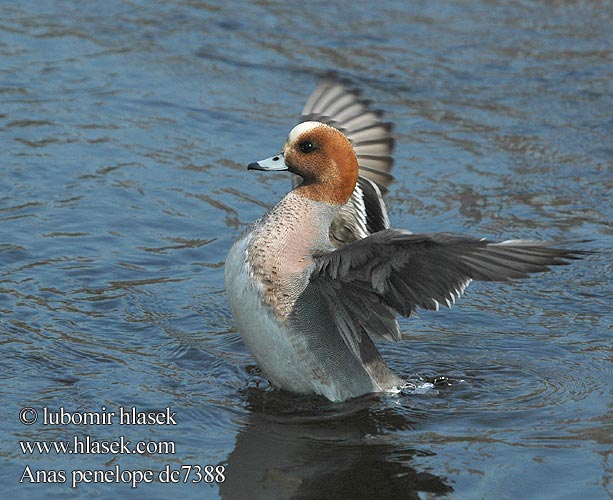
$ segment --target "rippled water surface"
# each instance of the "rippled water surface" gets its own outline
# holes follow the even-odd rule
[[[105,1],[26,1],[0,3],[0,337],[2,497],[263,498],[608,498],[612,495],[611,230],[613,173],[613,9],[610,2],[402,2],[295,2]],[[593,239],[579,247],[599,251],[572,265],[511,285],[473,284],[457,307],[436,313],[424,312],[401,323],[404,343],[380,346],[393,369],[405,377],[436,382],[418,393],[367,397],[341,405],[272,390],[259,373],[233,325],[224,292],[223,269],[226,252],[246,224],[261,215],[290,188],[287,175],[246,172],[245,164],[277,152],[310,91],[330,68],[352,81],[397,124],[396,179],[386,199],[393,225],[417,231],[448,231],[492,238]],[[114,482],[70,486],[72,470],[153,470],[208,464],[225,466],[224,483],[126,484]],[[171,441],[176,454],[23,454],[18,441],[70,440],[74,436],[96,440]],[[42,425],[42,408],[74,412],[119,411],[120,406],[148,411],[172,407],[178,425]],[[66,483],[37,482],[23,476],[27,465],[31,471],[66,470]],[[39,411],[39,421],[27,427],[18,420],[24,406]]]

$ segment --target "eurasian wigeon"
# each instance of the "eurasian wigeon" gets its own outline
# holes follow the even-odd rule
[[[326,82],[313,93],[303,111],[303,121],[292,129],[279,154],[247,166],[249,170],[289,171],[303,180],[273,208],[249,227],[233,245],[227,257],[225,275],[228,298],[239,331],[265,376],[276,386],[296,393],[322,395],[332,401],[342,401],[372,392],[395,390],[406,383],[389,370],[373,341],[382,338],[395,341],[401,340],[396,314],[407,316],[418,307],[434,310],[441,304],[450,307],[472,280],[499,281],[521,278],[578,257],[585,252],[551,247],[549,243],[513,239],[498,243],[445,233],[417,234],[390,228],[381,193],[390,181],[391,155],[394,144],[390,134],[391,127],[340,82]]]

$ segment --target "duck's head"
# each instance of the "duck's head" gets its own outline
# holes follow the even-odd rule
[[[356,155],[350,142],[342,132],[331,126],[317,121],[307,121],[298,125],[291,130],[282,150],[279,154],[261,161],[249,164],[248,169],[271,171],[278,171],[287,170],[301,177],[303,181],[301,185],[296,188],[296,193],[312,200],[338,205],[344,205],[349,199],[355,187],[358,176],[358,163]]]

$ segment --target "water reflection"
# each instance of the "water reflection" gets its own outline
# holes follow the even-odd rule
[[[377,405],[377,396],[370,395],[341,405],[317,398],[299,398],[281,391],[267,391],[251,388],[245,391],[249,410],[248,419],[238,434],[235,447],[228,457],[227,480],[219,487],[223,499],[250,498],[254,499],[373,498],[419,498],[419,492],[442,494],[454,491],[447,480],[420,469],[415,465],[414,458],[432,454],[432,452],[404,447],[394,434],[411,429],[414,423],[395,409]]]

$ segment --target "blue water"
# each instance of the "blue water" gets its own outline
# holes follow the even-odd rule
[[[404,2],[237,2],[114,0],[103,2],[4,1],[0,5],[0,357],[2,496],[8,498],[364,498],[609,498],[613,493],[611,455],[613,444],[611,334],[611,277],[613,158],[613,8],[609,2]],[[387,198],[392,225],[416,231],[449,231],[493,238],[593,239],[579,247],[599,252],[553,272],[509,285],[473,284],[455,308],[401,320],[404,342],[380,346],[391,367],[403,376],[440,382],[421,394],[369,397],[338,405],[275,391],[263,379],[235,329],[225,297],[223,274],[225,254],[243,228],[276,202],[291,186],[287,175],[247,172],[244,165],[277,152],[309,93],[330,68],[352,81],[397,124],[396,178]],[[76,471],[161,471],[167,466],[224,466],[224,482],[143,483],[135,488],[120,482],[70,484]],[[165,441],[174,443],[176,453],[24,454],[19,441],[69,441],[75,436],[96,440]],[[118,412],[121,407],[176,412],[177,425],[43,425],[43,411]],[[31,406],[40,416],[32,426],[19,423],[19,411]]]

